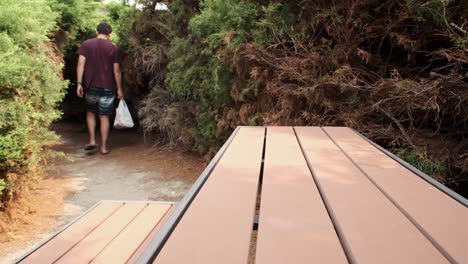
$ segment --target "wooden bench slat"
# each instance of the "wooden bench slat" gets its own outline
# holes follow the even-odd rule
[[[339,149],[324,132],[321,128],[310,128],[299,127],[295,128],[308,162],[312,169],[334,221],[341,234],[341,239],[350,258],[354,263],[450,263],[412,224],[359,170]]]
[[[464,206],[447,195],[434,187],[370,144],[349,128],[324,128],[336,142],[354,161],[367,175],[371,178],[404,210],[438,243],[459,263],[468,263],[468,209]]]
[[[311,263],[348,263],[344,252],[310,172],[292,127],[268,127],[267,130],[263,179],[256,254],[256,264]]]
[[[55,263],[62,263],[60,264],[68,263],[72,264],[81,263],[88,263],[92,260],[136,217],[147,205],[143,203],[131,204],[126,203],[122,206],[103,223],[97,228],[82,240],[68,252]]]
[[[236,263],[246,263],[248,258],[260,172],[265,128],[241,127],[239,131],[208,179],[189,207],[157,257],[154,263],[164,264],[171,263],[221,263],[225,264]]]
[[[107,218],[122,206],[122,203],[100,203],[86,214],[37,250],[30,254],[27,258],[20,262],[25,264],[52,263],[58,259],[70,249],[102,223]]]
[[[171,206],[170,204],[150,204],[143,209],[143,210],[105,249],[90,263],[126,263],[132,255],[142,243],[154,227],[159,223]]]
[[[168,211],[166,213],[160,221],[156,226],[150,233],[139,247],[133,254],[129,260],[128,259],[127,264],[132,264],[137,263],[138,259],[146,249],[151,242],[158,233],[162,227],[174,211],[176,206],[176,204],[172,204]]]

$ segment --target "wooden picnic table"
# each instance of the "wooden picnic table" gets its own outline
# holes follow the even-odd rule
[[[352,129],[341,127],[239,127],[220,151],[147,248],[139,259],[139,263],[169,264],[174,263],[246,263],[254,261],[259,264],[294,263],[468,263],[468,219],[467,200],[456,194],[368,140]],[[258,231],[253,230],[258,225]]]
[[[333,263],[468,263],[468,201],[393,155],[353,130],[345,127],[238,127],[210,163],[183,199],[176,205],[161,203],[102,203],[27,255],[20,263],[143,263],[171,264],[188,263],[204,264],[217,263],[226,264]]]

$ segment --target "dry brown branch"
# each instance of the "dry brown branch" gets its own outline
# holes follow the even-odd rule
[[[459,26],[454,23],[450,23],[451,26],[459,32],[465,35],[468,35],[468,31],[465,30]]]

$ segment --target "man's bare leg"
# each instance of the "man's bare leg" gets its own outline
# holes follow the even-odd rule
[[[108,152],[107,145],[107,141],[109,133],[110,125],[109,116],[104,115],[100,115],[100,122],[101,138],[101,142],[100,149],[101,153],[106,153]]]
[[[87,112],[87,116],[86,117],[88,129],[89,135],[89,144],[92,145],[96,145],[95,132],[96,124],[96,120],[95,113],[89,112]]]

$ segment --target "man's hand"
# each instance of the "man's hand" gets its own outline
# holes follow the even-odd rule
[[[83,98],[84,94],[84,90],[82,85],[80,84],[78,84],[77,87],[77,96],[81,98]]]
[[[120,100],[124,99],[124,94],[122,89],[117,89],[117,98]]]

